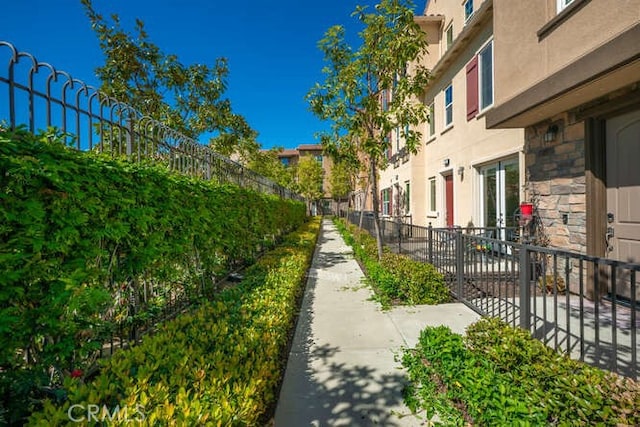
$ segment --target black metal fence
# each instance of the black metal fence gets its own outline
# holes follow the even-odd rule
[[[59,129],[68,144],[80,150],[94,150],[110,153],[115,156],[125,156],[135,161],[150,160],[165,164],[171,169],[186,174],[223,183],[231,183],[288,198],[302,200],[301,196],[248,169],[190,138],[147,116],[127,105],[107,96],[96,89],[47,63],[40,62],[31,54],[19,51],[10,42],[0,41],[0,58],[8,56],[8,64],[4,72],[0,69],[0,125],[4,120],[11,130],[23,124],[32,132],[53,127]]]
[[[519,231],[513,228],[437,228],[412,225],[390,220],[380,220],[380,227],[384,242],[392,251],[405,254],[418,261],[431,263],[443,273],[453,296],[482,315],[500,318],[512,325],[526,329],[547,345],[581,361],[637,379],[639,374],[638,366],[640,313],[639,295],[640,265],[564,251],[518,243]],[[373,216],[363,216],[362,227],[375,236]],[[360,225],[360,213],[354,212],[347,217],[352,224]]]
[[[56,127],[67,144],[79,150],[106,152],[114,156],[124,156],[133,161],[149,161],[166,165],[169,169],[185,174],[220,183],[229,183],[286,198],[303,201],[301,196],[244,167],[240,164],[148,117],[131,107],[105,95],[98,90],[47,63],[39,62],[33,55],[20,51],[10,43],[0,40],[0,58],[7,58],[7,68],[0,68],[0,127],[12,129],[25,125],[30,132]],[[206,292],[204,287],[164,283],[160,285],[149,282],[137,287],[125,284],[113,295],[114,307],[105,319],[112,330],[105,334],[108,342],[101,348],[100,355],[110,354],[116,349],[133,345],[159,321],[177,315]],[[256,256],[276,243],[279,236],[271,236],[262,246],[256,248]],[[223,274],[216,278],[217,285],[229,277]]]

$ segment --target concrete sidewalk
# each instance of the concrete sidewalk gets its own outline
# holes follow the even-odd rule
[[[394,359],[394,354],[400,354],[403,347],[413,347],[417,343],[420,331],[429,325],[446,325],[456,332],[463,333],[466,327],[480,316],[461,303],[432,306],[402,307],[383,312],[378,303],[371,300],[372,291],[362,283],[363,274],[353,257],[351,248],[346,245],[330,220],[324,220],[311,269],[275,415],[275,427],[322,426],[416,426],[424,424],[403,405],[402,390],[406,382],[405,373]]]

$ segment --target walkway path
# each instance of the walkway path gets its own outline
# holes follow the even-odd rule
[[[406,381],[404,372],[394,358],[405,347],[413,347],[417,343],[420,331],[429,325],[446,325],[456,332],[463,333],[466,326],[478,319],[478,315],[463,304],[457,303],[434,306],[398,307],[384,313],[377,302],[371,300],[371,290],[362,284],[363,274],[349,249],[330,220],[324,220],[306,288],[303,303],[286,370],[275,417],[275,427],[330,426],[417,426],[422,424],[403,404],[402,390]]]

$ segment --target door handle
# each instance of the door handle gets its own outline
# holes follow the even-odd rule
[[[610,226],[611,227],[607,227],[605,238],[606,239],[607,251],[609,252],[613,251],[613,247],[611,243],[611,239],[615,236],[614,228]]]

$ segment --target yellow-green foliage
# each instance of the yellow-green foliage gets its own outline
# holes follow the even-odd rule
[[[282,369],[282,357],[296,310],[296,305],[313,252],[320,220],[313,220],[298,231],[288,236],[282,246],[268,253],[246,272],[245,280],[236,287],[224,290],[215,299],[191,313],[164,324],[156,334],[145,338],[139,346],[118,352],[103,364],[100,374],[88,385],[70,377],[64,382],[69,399],[59,407],[47,400],[43,411],[32,416],[29,424],[45,426],[72,424],[67,413],[70,408],[75,419],[87,418],[86,407],[91,404],[107,408],[113,418],[111,425],[126,425],[128,421],[144,419],[143,425],[256,425],[267,409],[275,400]],[[121,416],[113,416],[116,406]]]

